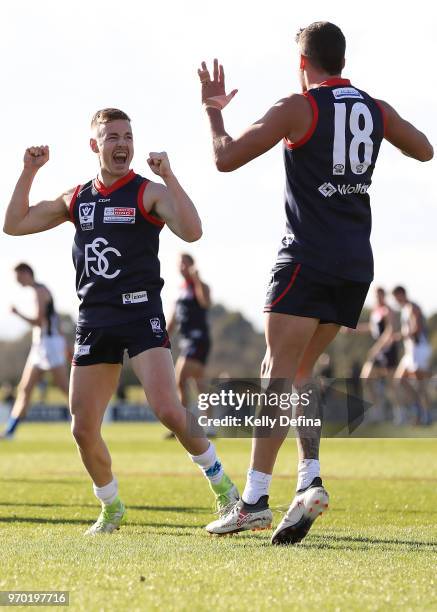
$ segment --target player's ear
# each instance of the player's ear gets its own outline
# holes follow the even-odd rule
[[[344,69],[345,65],[345,58],[343,58],[342,65],[342,71]]]
[[[305,56],[301,55],[300,56],[300,70],[302,70],[303,71],[306,67],[306,60]]]
[[[91,150],[95,153],[96,153],[100,152],[98,150],[97,140],[94,138],[90,138],[90,146]]]

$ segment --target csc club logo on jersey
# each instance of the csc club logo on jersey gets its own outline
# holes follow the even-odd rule
[[[93,242],[85,245],[85,272],[88,278],[92,274],[108,279],[112,279],[116,277],[120,274],[121,270],[117,268],[114,272],[109,272],[110,267],[114,267],[114,256],[121,257],[121,253],[115,248],[108,245],[108,241],[102,237],[96,237]]]
[[[82,230],[94,230],[94,220],[95,206],[95,202],[91,202],[89,203],[79,203],[79,217],[80,225]]]
[[[103,223],[116,223],[133,224],[135,223],[136,209],[127,207],[105,207],[104,212]]]

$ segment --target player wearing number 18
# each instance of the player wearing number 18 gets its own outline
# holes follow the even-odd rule
[[[210,121],[216,166],[221,171],[235,170],[282,141],[286,180],[285,199],[286,229],[272,273],[265,306],[267,351],[262,367],[262,376],[271,379],[291,379],[298,388],[311,383],[312,370],[317,359],[336,335],[341,325],[355,328],[373,275],[373,260],[370,242],[371,214],[368,190],[383,137],[409,156],[424,162],[432,158],[433,150],[425,135],[399,116],[389,104],[377,100],[341,76],[345,61],[345,38],[338,26],[327,22],[315,22],[297,34],[300,82],[303,91],[278,100],[264,116],[235,139],[226,132],[221,112],[237,92],[225,93],[223,69],[215,59],[212,80],[204,61],[198,72],[202,85],[202,100]],[[242,498],[227,514],[207,527],[211,533],[225,533],[269,525],[272,518],[267,503],[272,470],[285,433],[270,437],[257,437],[255,433],[248,479]],[[288,511],[273,535],[273,544],[294,543],[302,539],[328,501],[319,473],[319,446],[320,430],[311,432],[297,431],[299,456],[297,494]]]

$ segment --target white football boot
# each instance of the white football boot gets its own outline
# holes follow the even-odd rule
[[[329,496],[322,484],[322,480],[317,476],[308,488],[302,491],[298,491],[287,512],[273,533],[271,541],[273,545],[291,544],[295,544],[301,541],[307,534],[316,518],[328,509],[329,501]]]
[[[229,505],[220,512],[220,517],[206,526],[207,533],[218,535],[223,535],[235,533],[248,530],[262,530],[270,528],[272,523],[272,513],[268,506],[268,496],[264,495],[254,504],[247,504],[241,499]]]

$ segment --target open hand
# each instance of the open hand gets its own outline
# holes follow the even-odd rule
[[[164,179],[171,175],[172,173],[168,156],[166,152],[150,152],[147,162],[152,171],[157,175]]]
[[[227,95],[225,91],[225,78],[223,66],[219,64],[217,59],[214,59],[213,68],[213,80],[211,80],[210,73],[204,60],[201,64],[201,68],[198,69],[198,74],[202,87],[202,104],[206,107],[212,107],[221,110],[229,103],[236,94],[238,90],[234,89]]]
[[[49,146],[34,146],[26,149],[23,160],[25,168],[35,170],[39,170],[49,159]]]

